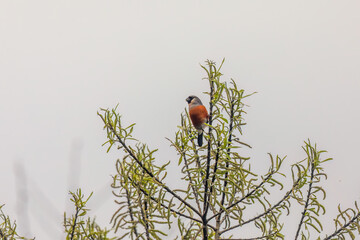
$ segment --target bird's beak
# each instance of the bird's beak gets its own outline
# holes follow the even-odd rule
[[[190,102],[190,98],[188,98],[190,97],[186,98],[186,100],[189,104]]]

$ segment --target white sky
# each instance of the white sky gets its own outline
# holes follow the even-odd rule
[[[119,110],[128,123],[137,122],[136,137],[159,149],[159,161],[173,160],[176,167],[177,158],[164,137],[173,137],[182,112],[187,105],[184,98],[193,93],[206,100],[202,92],[207,91],[204,73],[198,64],[210,59],[220,62],[225,56],[224,79],[234,78],[239,86],[250,92],[259,92],[250,99],[244,140],[254,147],[250,152],[253,165],[263,171],[267,163],[266,152],[288,156],[289,164],[302,159],[304,155],[300,147],[307,138],[318,143],[319,148],[329,150],[327,156],[335,159],[325,165],[329,178],[324,185],[328,192],[329,219],[333,218],[338,202],[350,208],[355,200],[360,200],[359,150],[360,120],[359,106],[360,100],[360,1],[349,1],[171,1],[94,1],[2,0],[0,6],[0,204],[7,204],[3,210],[19,223],[19,232],[41,239],[62,239],[62,213],[69,209],[68,190],[81,186],[86,194],[94,190],[94,196],[89,205],[103,226],[107,224],[114,209],[109,183],[114,172],[114,162],[121,152],[115,151],[108,154],[101,144],[106,140],[101,121],[96,113],[100,107],[112,107],[119,103]],[[324,232],[331,232],[334,225],[327,225]],[[167,179],[171,183],[176,183],[176,179]],[[175,166],[170,171],[178,170]]]

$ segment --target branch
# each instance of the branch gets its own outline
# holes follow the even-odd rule
[[[0,231],[0,237],[1,237],[5,240],[7,240],[7,237],[4,235],[3,234],[1,228]]]
[[[148,240],[150,240],[149,227],[148,219],[147,208],[147,203],[145,199],[144,202],[144,210],[141,206],[141,214],[144,222],[145,228],[145,232],[147,239]]]
[[[210,189],[208,197],[208,203],[209,205],[211,195],[213,191],[214,182],[215,182],[217,168],[218,164],[220,147],[220,140],[217,145],[217,150],[215,159],[215,163],[213,175],[210,187]]]
[[[196,192],[194,186],[193,181],[191,175],[189,171],[188,163],[187,161],[186,154],[183,154],[183,157],[186,168],[186,172],[187,172],[190,183],[190,185],[192,189],[193,193],[195,197],[196,203],[198,206],[198,208],[201,215],[201,209],[199,201],[199,199],[197,191]]]
[[[206,218],[209,207],[209,203],[208,194],[209,196],[208,187],[208,182],[210,173],[211,151],[211,138],[213,112],[214,86],[214,75],[212,70],[215,64],[209,61],[208,62],[210,72],[208,72],[205,67],[204,69],[207,71],[208,75],[208,79],[210,84],[210,88],[209,119],[209,128],[208,132],[209,138],[207,148],[207,152],[206,173],[205,179],[204,200],[204,208],[202,218],[203,224],[203,239],[206,240],[208,239],[208,235],[207,228],[208,222]],[[216,67],[215,69],[215,74],[216,72]]]
[[[238,227],[240,227],[256,220],[271,212],[276,208],[283,202],[288,198],[293,191],[294,189],[299,183],[302,178],[303,177],[299,177],[297,181],[293,184],[292,188],[284,195],[284,197],[273,206],[261,214],[240,224],[234,226],[226,229],[220,232],[219,231],[219,236],[220,235],[226,232],[234,229]]]
[[[231,104],[230,118],[229,129],[229,133],[227,149],[227,156],[230,156],[230,148],[232,141],[233,124],[234,112],[234,108],[233,101],[232,99]],[[227,160],[225,167],[226,171],[227,170],[225,174],[225,178],[223,186],[223,190],[220,209],[221,211],[221,206],[223,206],[225,201],[226,189],[228,183],[227,179],[228,177],[228,173],[229,163]],[[221,217],[221,213],[220,213],[217,218],[217,227],[220,228],[220,225],[223,223],[221,222],[220,221]],[[230,160],[229,158],[228,160]]]
[[[224,209],[222,209],[216,214],[209,218],[208,221],[209,221],[214,218],[226,211],[230,209],[236,205],[240,203],[250,196],[256,191],[264,185],[271,177],[275,172],[271,172],[262,182],[246,195],[244,197],[230,205]]]
[[[125,189],[126,193],[128,207],[131,221],[134,223],[133,210],[132,212],[131,206],[130,197],[129,193],[127,189]],[[138,238],[138,234],[137,229],[135,223],[134,226],[134,231],[136,238]]]
[[[170,210],[172,212],[179,215],[180,216],[184,217],[197,222],[200,223],[202,223],[202,221],[198,219],[192,217],[184,214],[178,211],[173,209],[169,206],[167,206],[152,196],[149,195],[145,190],[138,186],[134,186],[136,187],[144,194],[148,197],[153,201],[159,204],[163,207]],[[132,178],[128,177],[131,182],[135,185],[133,182]],[[215,229],[215,227],[214,227],[210,225],[207,225],[213,229]]]
[[[74,219],[74,223],[73,223],[71,235],[70,240],[73,240],[74,236],[75,229],[77,222],[78,215],[80,210],[80,207],[76,206],[76,211]]]
[[[339,229],[329,236],[323,239],[325,240],[329,240],[341,233],[341,231],[345,230],[348,226],[354,222],[359,218],[360,218],[360,212],[358,212],[349,222],[345,224]]]
[[[203,215],[205,219],[206,217],[209,207],[208,198],[208,183],[210,172],[211,151],[211,137],[213,112],[213,103],[214,87],[213,76],[213,72],[212,70],[213,66],[211,62],[209,62],[208,61],[210,73],[209,71],[208,74],[210,85],[210,89],[209,118],[209,128],[208,132],[209,138],[207,149],[207,154],[206,173],[205,180],[204,201],[204,206]]]
[[[303,223],[304,217],[305,219],[305,214],[306,214],[310,198],[312,187],[314,175],[314,169],[315,171],[314,162],[312,159],[310,166],[311,166],[311,174],[309,188],[308,190],[306,202],[304,206],[304,210],[303,210],[301,219],[295,236],[295,240],[297,239],[301,229],[301,227]]]
[[[188,176],[191,188],[195,197],[196,203],[197,203],[200,214],[202,214],[199,200],[198,192],[196,191],[195,190],[192,177],[191,176],[189,169],[189,165],[187,160],[186,155],[184,151],[184,145],[181,146],[181,149],[179,149],[179,147],[175,145],[175,143],[168,138],[165,138],[172,144],[170,145],[174,146],[177,150],[182,156],[184,160],[184,164],[186,168],[186,172]],[[198,167],[200,168],[200,164]]]
[[[168,187],[160,180],[154,176],[152,172],[144,166],[140,160],[136,157],[128,147],[117,133],[111,124],[108,125],[108,126],[112,133],[115,135],[119,142],[130,156],[134,159],[147,174],[157,182],[168,192],[181,202],[186,206],[192,210],[197,214],[200,216],[201,216],[200,212],[193,207],[177,194],[174,192]],[[106,125],[106,121],[103,117],[103,116],[99,114],[102,119]]]
[[[228,239],[226,239],[222,238],[218,240],[253,240],[264,239],[264,238],[268,239],[268,238],[273,236],[277,234],[278,233],[280,232],[278,231],[276,231],[276,232],[268,234],[268,235],[258,237],[252,238],[238,238],[232,239],[234,238]]]

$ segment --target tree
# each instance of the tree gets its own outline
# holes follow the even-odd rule
[[[303,207],[294,239],[331,239],[335,238],[344,239],[347,235],[354,239],[354,231],[360,232],[360,211],[355,201],[355,207],[344,210],[339,209],[339,214],[335,219],[335,231],[325,236],[320,235],[323,228],[318,216],[325,214],[325,208],[322,203],[326,196],[326,192],[320,184],[327,177],[322,165],[331,158],[323,159],[322,154],[326,151],[320,151],[309,140],[304,143],[303,149],[306,155],[305,159],[291,166],[291,187],[285,191],[282,177],[286,177],[281,168],[285,158],[269,154],[269,170],[261,176],[251,170],[250,158],[242,156],[241,148],[250,146],[241,140],[245,112],[243,100],[252,95],[239,88],[233,79],[229,83],[221,81],[221,68],[223,61],[218,69],[213,61],[206,61],[206,66],[200,66],[205,70],[209,84],[209,119],[207,131],[204,135],[207,141],[206,146],[198,147],[195,143],[196,133],[192,126],[187,112],[181,114],[181,123],[173,139],[168,139],[178,155],[178,161],[186,188],[172,189],[166,183],[166,168],[169,163],[162,165],[157,164],[155,157],[156,150],[152,150],[145,144],[134,138],[133,133],[134,124],[125,127],[117,109],[102,109],[98,114],[103,121],[107,136],[108,151],[115,145],[124,152],[123,158],[116,161],[116,173],[113,177],[112,187],[119,207],[111,219],[115,231],[126,232],[119,238],[142,239],[163,239],[167,234],[159,230],[159,225],[167,225],[171,229],[173,221],[177,223],[180,239],[241,239],[241,230],[244,226],[252,224],[255,229],[251,232],[259,233],[250,239],[284,239],[284,215],[289,213],[292,208],[291,202]],[[274,202],[269,200],[269,196],[277,188],[283,191],[283,197]],[[246,214],[252,207],[261,208],[261,212],[250,217]]]
[[[70,216],[64,213],[64,227],[67,240],[84,239],[167,239],[167,233],[161,230],[164,226],[169,229],[178,227],[178,239],[243,239],[244,229],[252,234],[251,239],[284,239],[285,222],[300,208],[298,217],[291,222],[298,221],[297,228],[292,237],[296,239],[344,239],[348,236],[354,239],[356,234],[360,234],[360,211],[355,201],[355,207],[342,210],[339,205],[339,213],[335,218],[334,230],[326,235],[322,233],[323,227],[318,217],[325,214],[323,203],[327,194],[320,184],[327,178],[322,165],[331,159],[322,157],[325,151],[321,151],[309,140],[304,142],[305,159],[291,165],[289,177],[281,170],[286,158],[269,154],[269,168],[266,173],[260,175],[251,170],[251,158],[242,156],[242,149],[251,147],[241,139],[244,122],[245,106],[243,100],[252,95],[239,88],[233,79],[229,83],[222,81],[221,67],[225,61],[217,68],[214,62],[208,60],[205,66],[200,66],[205,70],[209,84],[209,119],[207,131],[204,135],[207,142],[202,148],[196,145],[197,133],[191,124],[187,111],[181,114],[180,124],[173,139],[168,139],[178,156],[177,162],[181,169],[183,188],[173,190],[168,183],[166,168],[169,163],[161,165],[155,159],[156,151],[136,139],[133,135],[134,124],[124,125],[116,107],[112,109],[102,109],[98,114],[102,119],[107,135],[107,152],[115,146],[123,152],[122,158],[117,160],[115,166],[116,172],[111,186],[118,207],[111,219],[112,226],[110,230],[100,227],[93,218],[89,217],[86,205],[92,194],[85,198],[80,189],[70,193],[76,212]],[[17,239],[26,239],[16,233],[16,225],[3,212],[0,205],[0,239],[10,240]],[[275,191],[281,191],[281,196],[276,200],[273,196]],[[285,185],[287,176],[291,183]]]

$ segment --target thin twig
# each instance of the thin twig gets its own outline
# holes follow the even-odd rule
[[[357,212],[359,213],[355,215],[349,222],[345,224],[339,229],[329,236],[323,239],[325,240],[329,240],[338,235],[341,231],[345,230],[348,226],[359,218],[360,218],[360,212]]]
[[[145,228],[145,232],[147,239],[148,240],[150,240],[149,227],[148,218],[149,220],[147,212],[147,203],[145,199],[144,202],[144,210],[142,206],[141,206],[140,210],[141,208],[141,214],[144,222]]]
[[[130,198],[129,193],[127,189],[125,189],[126,193],[127,202],[130,216],[131,222],[134,223],[134,221],[133,212],[131,206]],[[136,226],[135,224],[133,225],[134,227],[134,232],[137,239],[138,237],[138,235]]]
[[[190,173],[188,164],[185,152],[184,151],[184,146],[182,146],[182,153],[184,161],[186,167],[186,171],[189,179],[189,183],[192,189],[193,194],[195,197],[196,203],[198,207],[200,214],[202,214],[199,200],[198,193],[195,189],[192,178]]]
[[[73,240],[75,229],[77,222],[77,220],[80,209],[77,205],[76,207],[76,211],[73,225],[72,226],[72,230],[70,240]]]
[[[268,235],[258,237],[252,238],[236,238],[226,239],[222,238],[218,240],[255,240],[262,239],[266,238],[266,239],[277,234],[280,231],[276,231],[276,232],[268,234]]]
[[[315,168],[314,165],[314,161],[315,160],[311,159],[311,165],[310,163],[311,169],[311,174],[309,187],[307,195],[306,202],[304,206],[304,209],[302,213],[301,220],[300,220],[298,228],[295,236],[295,240],[297,239],[301,229],[301,227],[303,223],[307,210],[309,202],[312,189],[313,180],[314,176],[314,172]]]
[[[194,222],[191,222],[190,225],[187,230],[183,238],[181,239],[189,239],[189,235],[191,231],[194,224]]]
[[[215,178],[216,180],[216,174],[218,166],[219,157],[220,147],[220,140],[217,145],[217,149],[215,159],[215,163],[213,173],[213,175],[210,187],[208,198],[208,202],[210,202],[210,198],[212,194],[214,186]]]
[[[4,235],[3,234],[0,228],[0,237],[1,237],[5,240],[7,240],[7,237]]]
[[[208,186],[209,182],[208,182],[210,174],[211,151],[212,138],[211,135],[212,129],[213,107],[214,84],[213,79],[214,78],[212,68],[213,70],[213,65],[209,60],[208,64],[209,64],[210,73],[208,73],[209,80],[210,84],[210,93],[209,114],[209,127],[208,134],[209,138],[207,148],[207,152],[206,173],[205,179],[204,200],[204,205],[202,218],[203,222],[203,239],[206,240],[208,239],[207,224],[208,222],[206,218],[207,218],[207,213],[209,208],[208,195],[209,194],[208,190]],[[215,71],[216,73],[216,68]]]
[[[234,110],[233,99],[231,102],[230,109],[231,107],[230,114],[229,133],[228,139],[227,150],[227,156],[230,156],[230,149],[232,142],[233,123],[234,114]],[[227,179],[228,177],[229,159],[230,160],[229,158],[225,165],[226,172],[225,173],[225,178],[223,186],[223,190],[220,209],[221,211],[221,206],[223,206],[225,201],[226,192],[226,188],[228,183]],[[221,213],[217,216],[216,221],[216,226],[218,229],[219,231],[220,225],[221,225],[223,221],[219,220],[221,219]]]

